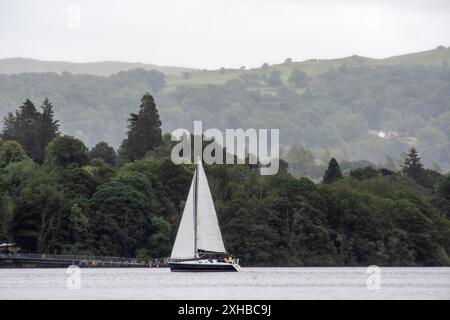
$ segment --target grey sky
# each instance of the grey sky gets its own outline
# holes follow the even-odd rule
[[[439,45],[450,45],[450,1],[442,0],[412,1],[340,1],[324,0],[314,1],[274,0],[123,0],[119,1],[109,0],[0,0],[0,58],[20,56],[46,60],[63,60],[80,62],[111,60],[128,61],[202,68],[239,67],[243,65],[249,67],[260,66],[263,62],[279,63],[289,56],[296,61],[312,58],[334,58],[355,54],[379,58],[406,53],[431,49]]]

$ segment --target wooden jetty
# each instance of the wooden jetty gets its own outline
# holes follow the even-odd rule
[[[140,268],[163,267],[167,267],[168,263],[168,258],[156,258],[147,260],[132,258],[98,256],[66,255],[40,254],[18,253],[0,253],[0,267],[52,267],[50,268],[66,267],[74,265],[84,268]]]

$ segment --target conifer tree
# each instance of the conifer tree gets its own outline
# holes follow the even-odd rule
[[[339,165],[335,158],[332,158],[329,163],[328,168],[325,173],[323,177],[323,182],[327,184],[330,184],[334,182],[339,179],[343,178],[343,176]]]
[[[413,180],[420,183],[422,177],[424,173],[424,170],[423,165],[420,160],[421,160],[415,148],[413,147],[406,156],[405,159],[403,166],[403,172],[413,179]]]
[[[53,105],[46,96],[41,107],[42,109],[41,115],[40,130],[40,136],[44,151],[48,143],[56,137],[59,136],[59,125],[58,120],[54,120],[54,116]]]
[[[41,113],[37,110],[33,102],[28,99],[19,108],[14,114],[10,113],[5,117],[2,135],[2,140],[12,140],[18,142],[29,156],[35,161],[41,164],[44,160],[45,148],[50,141],[58,135],[58,121],[53,119],[53,107],[49,100],[46,98],[43,103]]]
[[[130,161],[139,160],[143,158],[147,152],[153,149],[162,143],[161,121],[155,104],[153,96],[147,93],[142,98],[140,108],[138,114],[130,114],[127,137],[122,143],[120,153],[122,157]]]
[[[39,160],[41,155],[38,131],[39,127],[39,113],[36,109],[35,105],[28,99],[21,105],[15,114],[11,113],[8,114],[4,121],[4,126],[2,136],[2,140],[12,140],[18,142],[29,156],[35,160]]]

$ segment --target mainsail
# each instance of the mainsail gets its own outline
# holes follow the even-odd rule
[[[171,256],[172,259],[191,259],[199,257],[198,250],[202,251],[220,253],[226,253],[213,201],[204,170],[201,163],[198,163],[196,171],[193,178],[184,210]]]
[[[217,216],[210,190],[204,170],[200,162],[198,166],[198,193],[197,216],[197,249],[210,252],[224,253],[226,252],[218,222]]]

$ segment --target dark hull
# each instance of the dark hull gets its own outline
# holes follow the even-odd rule
[[[170,270],[173,272],[236,272],[238,271],[233,264],[218,264],[210,263],[212,264],[206,263],[202,264],[196,263],[169,263]]]

